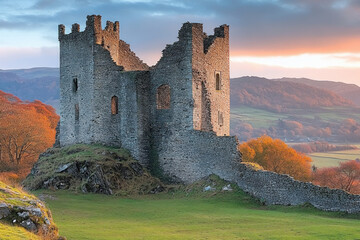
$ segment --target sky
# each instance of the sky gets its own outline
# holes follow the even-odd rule
[[[0,69],[10,69],[40,67],[59,67],[58,31],[58,24],[65,24],[67,34],[73,23],[80,23],[80,30],[84,29],[87,14],[102,15],[103,27],[107,20],[120,22],[120,38],[130,44],[133,51],[146,63],[153,66],[160,59],[162,49],[177,40],[177,32],[186,21],[203,23],[205,32],[212,34],[215,27],[224,24],[230,25],[230,61],[231,77],[250,76],[257,76],[270,78],[291,77],[304,77],[320,80],[341,81],[360,85],[360,0],[102,0],[11,0],[0,0]]]

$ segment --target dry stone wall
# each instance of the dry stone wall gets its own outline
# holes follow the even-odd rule
[[[331,189],[314,185],[310,183],[302,182],[295,180],[289,176],[267,171],[256,171],[242,164],[238,170],[238,176],[233,180],[238,184],[240,188],[257,198],[261,201],[268,205],[300,205],[308,203],[319,209],[327,211],[338,211],[352,213],[360,213],[360,195],[356,195],[350,194],[342,190]]]

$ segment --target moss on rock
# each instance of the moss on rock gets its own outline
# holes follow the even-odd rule
[[[148,171],[133,158],[127,150],[123,149],[98,145],[90,145],[78,144],[60,148],[52,148],[40,155],[39,159],[24,182],[24,186],[30,190],[43,189],[68,189],[74,191],[90,192],[97,193],[121,195],[142,194],[155,193],[166,189],[159,179],[153,177]]]
[[[6,232],[17,231],[21,235],[23,231],[16,228],[11,229],[11,227],[22,227],[28,231],[44,236],[47,239],[59,239],[58,230],[52,219],[51,211],[46,208],[45,204],[34,196],[18,188],[12,187],[0,181],[0,220],[4,227],[1,231],[8,231]]]

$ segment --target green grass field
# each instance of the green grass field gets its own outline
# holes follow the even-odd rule
[[[1,223],[0,224],[0,239],[3,240],[25,240],[29,239],[34,240],[39,240],[41,239],[37,236],[27,231],[23,228],[21,227],[17,227],[8,225]]]
[[[233,122],[240,121],[244,121],[251,124],[254,128],[259,128],[268,127],[275,124],[278,119],[283,119],[289,117],[285,114],[275,113],[269,111],[248,107],[245,106],[241,107],[231,108],[231,121]]]
[[[360,239],[360,217],[352,216],[350,217],[342,214],[321,212],[310,207],[282,207],[276,206],[270,207],[262,206],[240,191],[232,193],[219,193],[215,196],[197,197],[188,197],[169,193],[157,195],[129,198],[89,194],[85,195],[66,192],[44,192],[51,195],[55,198],[45,200],[50,208],[61,235],[69,239],[84,240],[94,239],[98,240],[141,239],[225,239],[348,239]]]
[[[303,119],[313,120],[314,118],[318,118],[325,122],[333,123],[334,122],[340,122],[346,119],[350,118],[354,119],[360,123],[360,117],[359,112],[354,112],[354,108],[336,107],[328,108],[324,108],[316,110],[302,109],[294,109],[288,113],[277,113],[265,110],[244,106],[239,106],[237,107],[231,107],[231,120],[234,124],[238,121],[244,121],[251,124],[255,128],[267,128],[270,126],[275,125],[278,120],[281,119],[285,120],[287,119],[296,120],[297,118],[305,120]]]
[[[355,150],[337,151],[333,152],[319,153],[315,153],[309,154],[313,161],[312,165],[314,165],[320,168],[325,167],[335,167],[339,165],[339,163],[351,160],[356,160],[354,159],[360,158],[360,148]]]

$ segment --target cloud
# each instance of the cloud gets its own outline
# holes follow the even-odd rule
[[[53,0],[21,1],[21,8],[8,1],[0,0],[0,29],[11,30],[42,32],[43,42],[39,41],[34,47],[41,47],[45,45],[57,45],[57,25],[61,23],[66,25],[68,33],[72,23],[79,22],[83,31],[87,14],[101,14],[104,20],[120,21],[120,37],[129,43],[134,51],[148,62],[155,63],[165,45],[176,41],[177,33],[182,23],[187,21],[204,23],[204,28],[209,34],[213,27],[226,23],[230,25],[231,51],[232,56],[261,56],[294,55],[308,53],[360,52],[360,33],[358,29],[360,22],[360,1],[354,0],[230,0],[223,1],[217,0],[185,0],[181,1],[169,0],[107,0],[103,1],[87,0],[71,0],[67,1]],[[5,44],[11,46],[12,40],[8,37]]]
[[[251,63],[260,64],[268,66],[275,66],[295,69],[302,68],[307,68],[326,69],[334,67],[349,68],[360,68],[360,54],[348,53],[344,53],[340,54],[339,53],[335,54],[303,54],[291,56],[279,56],[257,57],[232,57],[231,60],[235,62],[246,63]]]
[[[261,64],[247,63],[243,63],[232,61],[230,63],[230,74],[231,78],[234,78],[244,76],[256,76],[270,78],[295,77],[296,78],[303,77],[318,80],[343,81],[342,82],[357,84],[360,87],[360,82],[358,76],[360,76],[360,68],[346,68],[336,67],[323,69],[307,68],[295,69],[262,65]]]

